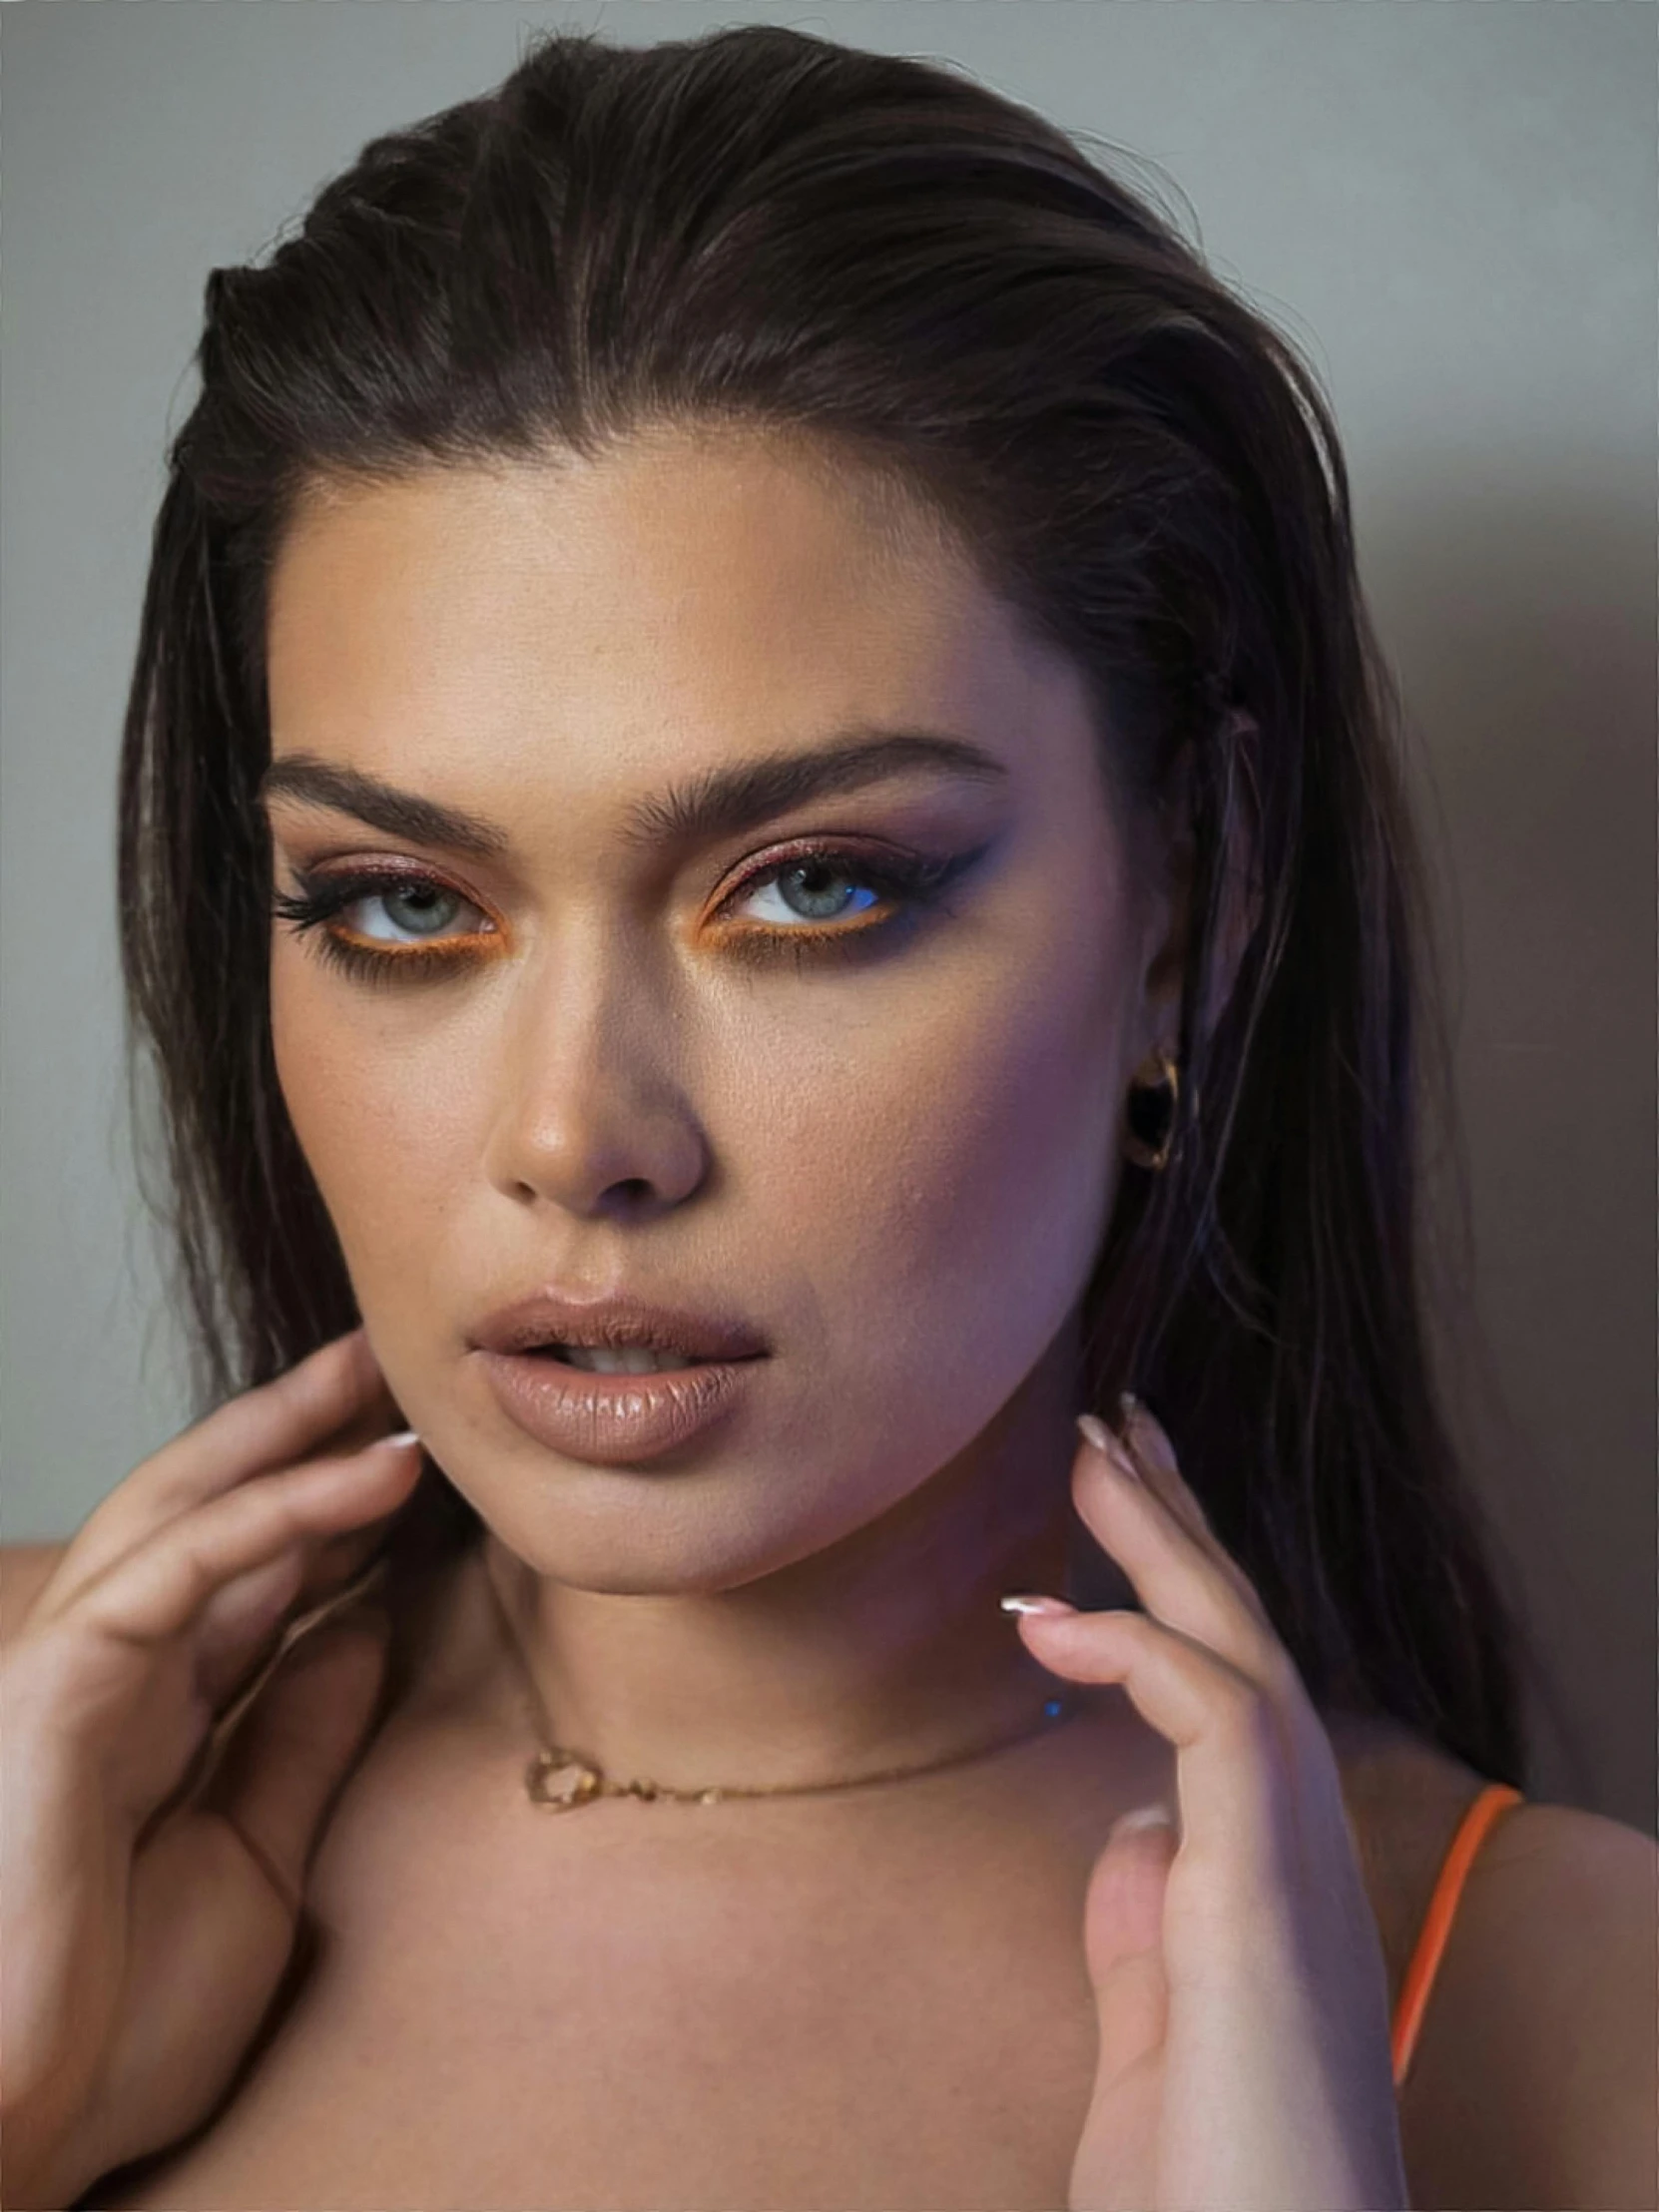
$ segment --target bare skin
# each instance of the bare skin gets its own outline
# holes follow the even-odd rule
[[[352,2206],[692,2204],[1050,2203],[1087,2093],[1096,2028],[1078,1968],[1077,1920],[1087,1867],[1114,1813],[1167,1787],[1168,1749],[1123,1714],[1071,1727],[968,1778],[907,1787],[849,1822],[850,1798],[816,1838],[779,1822],[787,1806],[747,1809],[748,1834],[697,1829],[697,1812],[617,1805],[551,1826],[518,1796],[524,1727],[472,1573],[463,1568],[439,1613],[430,1676],[348,1784],[304,1885],[316,1958],[238,2101],[204,2134],[97,2195],[107,2207]],[[1511,1815],[1476,1864],[1399,2108],[1412,2206],[1648,2204],[1641,2145],[1616,2140],[1621,2097],[1640,2084],[1652,2033],[1626,1945],[1639,1917],[1642,1838],[1588,1814],[1530,1804]],[[1391,2010],[1439,1857],[1480,1778],[1400,1729],[1326,1714],[1385,1958]],[[5,1630],[14,1636],[63,1546],[0,1552]],[[1576,2032],[1631,2057],[1575,2084],[1565,2060]],[[1022,1845],[1002,1794],[1013,1783],[1041,1790]],[[806,2129],[827,2095],[859,2123]],[[757,1954],[789,1967],[764,1981],[766,2011],[755,2016]],[[1520,2000],[1507,2034],[1493,2030],[1505,1989]],[[883,2062],[870,2065],[872,1989]],[[907,2041],[917,2048],[902,2079],[891,2072]],[[910,1903],[920,1862],[928,1905]]]
[[[560,1731],[622,1774],[782,1785],[928,1759],[1017,1729],[1066,1668],[996,1610],[1005,1590],[1060,1590],[1077,1533],[1075,1306],[1115,1192],[1124,1090],[1146,1053],[1173,1034],[1182,922],[1183,848],[1108,800],[1078,684],[922,525],[760,445],[657,441],[585,469],[450,473],[316,501],[278,563],[270,622],[274,759],[367,778],[493,827],[493,851],[388,833],[294,777],[269,801],[279,878],[395,860],[459,899],[475,957],[438,977],[374,986],[319,957],[319,931],[274,930],[274,1034],[287,1107],[338,1230],[379,1371],[448,1477],[476,1504]],[[1094,2082],[1099,2019],[1078,1930],[1106,1831],[1121,1811],[1177,1796],[1177,1757],[1139,1689],[1097,1688],[1085,1718],[980,1763],[883,1791],[703,1809],[606,1804],[549,1820],[523,1803],[525,1730],[473,1562],[448,1591],[419,1683],[348,1781],[307,1877],[323,1950],[236,2099],[203,2137],[108,2203],[162,2206],[1052,2206],[1066,2201]],[[1487,2062],[1428,2031],[1399,2116],[1413,2204],[1633,2202],[1633,2073],[1622,2056],[1578,2088],[1541,2141],[1532,2116],[1563,2032],[1622,2053],[1639,2017],[1626,1959],[1650,1866],[1645,1839],[1555,1807],[1524,1808],[1478,1874],[1484,1908],[1447,1956],[1448,2016],[1481,2018],[1519,1950],[1537,1988],[1570,1990],[1544,2035]],[[722,1307],[763,1330],[772,1356],[742,1419],[672,1471],[561,1460],[506,1420],[467,1347],[484,1314],[547,1283]],[[1479,1780],[1410,1738],[1327,1713],[1391,2003],[1438,1855]],[[809,752],[854,726],[950,732],[1002,765],[978,779],[917,772],[815,800],[712,841],[627,844],[625,806],[757,754]],[[757,864],[804,835],[844,848],[969,855],[940,908],[875,924],[844,960],[747,952],[802,925]],[[1586,1877],[1616,1899],[1603,1950],[1569,1963],[1549,1902]],[[385,948],[393,908],[367,898],[345,933]],[[1470,2099],[1499,2111],[1489,2139],[1465,2115]]]

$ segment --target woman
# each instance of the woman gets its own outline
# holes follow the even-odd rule
[[[6,1666],[7,2207],[1275,2207],[1651,2204],[1650,1843],[1599,1817],[1526,1801],[1515,1631],[1435,1407],[1412,1235],[1418,899],[1334,429],[1309,373],[1156,217],[1035,116],[943,71],[770,28],[629,52],[566,33],[540,43],[499,90],[369,146],[266,267],[212,274],[198,402],[170,456],[122,771],[125,957],[170,1114],[184,1270],[220,1407],[123,1481],[67,1545],[18,1558]]]

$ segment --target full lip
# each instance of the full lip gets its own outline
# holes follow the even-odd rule
[[[699,1362],[735,1362],[764,1357],[769,1348],[754,1329],[732,1317],[646,1301],[618,1293],[589,1298],[545,1288],[492,1313],[469,1334],[469,1349],[499,1356],[527,1355],[556,1344],[601,1349],[642,1349],[661,1353],[678,1351]],[[640,1383],[650,1377],[618,1378]],[[694,1370],[664,1371],[686,1375]]]
[[[500,1352],[478,1347],[472,1354],[499,1411],[531,1439],[567,1458],[596,1465],[625,1467],[675,1451],[729,1420],[746,1403],[753,1381],[768,1365],[764,1356],[719,1360],[646,1374],[602,1374],[585,1371],[533,1352]]]

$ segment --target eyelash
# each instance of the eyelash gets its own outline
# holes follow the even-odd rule
[[[763,866],[734,887],[719,912],[796,868],[818,866],[900,903],[902,911],[891,920],[848,927],[748,925],[733,939],[736,956],[760,962],[793,957],[798,970],[808,959],[848,953],[857,941],[882,932],[940,899],[943,889],[985,849],[937,858],[897,855],[877,858],[841,847],[824,845],[801,848]],[[476,930],[430,944],[379,951],[329,926],[343,911],[363,899],[417,890],[454,891],[442,877],[414,869],[340,873],[296,871],[298,894],[276,893],[272,911],[298,935],[315,931],[318,955],[357,979],[381,982],[425,979],[453,971],[492,954],[476,949],[489,932]]]

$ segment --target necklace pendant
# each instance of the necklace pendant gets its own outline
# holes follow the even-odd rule
[[[558,1746],[539,1750],[525,1769],[525,1787],[531,1802],[558,1810],[576,1809],[603,1794],[604,1776],[597,1767]]]

